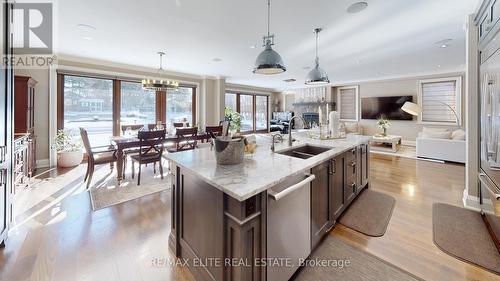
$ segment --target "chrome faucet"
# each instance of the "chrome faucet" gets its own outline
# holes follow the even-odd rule
[[[281,134],[276,134],[272,136],[272,140],[271,151],[274,152],[275,152],[275,144],[276,142],[275,139],[276,136],[279,142],[283,142],[283,138]]]
[[[289,130],[288,142],[288,146],[292,146],[292,121],[296,118],[300,118],[298,119],[302,120],[303,129],[304,127],[306,122],[305,121],[302,117],[298,116],[293,116],[289,121],[289,126],[288,130]]]

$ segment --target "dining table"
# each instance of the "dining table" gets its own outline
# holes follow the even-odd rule
[[[140,148],[141,142],[137,135],[123,135],[121,136],[115,136],[111,137],[111,145],[115,146],[116,152],[117,162],[116,166],[117,170],[117,180],[119,184],[123,179],[124,157],[124,150],[136,148]],[[178,136],[171,134],[166,134],[164,141],[164,145],[175,145],[178,140]],[[197,140],[203,142],[209,139],[211,137],[206,133],[197,134]]]

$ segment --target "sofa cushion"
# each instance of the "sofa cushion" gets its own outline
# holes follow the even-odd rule
[[[432,127],[423,127],[423,132],[437,132],[450,131],[446,128]]]
[[[451,136],[453,140],[465,140],[466,138],[466,134],[464,130],[460,129],[459,129],[457,130],[456,130],[452,132],[452,136]]]
[[[444,139],[451,139],[452,135],[453,134],[449,131],[424,131],[420,136],[423,138],[427,138]]]

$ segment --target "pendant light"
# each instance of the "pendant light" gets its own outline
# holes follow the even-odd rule
[[[165,91],[169,89],[177,89],[179,85],[178,81],[168,80],[143,79],[142,82],[142,87],[144,90],[155,91]],[[157,52],[160,57],[160,66],[158,71],[158,75],[159,74],[164,71],[162,65],[163,58],[164,52]]]
[[[272,45],[274,45],[274,33],[272,36],[270,33],[270,0],[268,0],[268,5],[267,12],[268,10],[268,15],[267,36],[263,36],[263,44],[264,50],[260,53],[255,62],[255,67],[253,73],[269,75],[273,74],[277,74],[287,71],[283,61],[281,57],[277,52],[272,49]]]
[[[318,46],[318,34],[323,30],[320,28],[316,28],[315,27],[314,32],[316,36],[316,53],[315,66],[308,74],[306,78],[305,84],[310,85],[315,85],[328,84],[331,82],[330,81],[327,74],[323,69],[319,67]]]

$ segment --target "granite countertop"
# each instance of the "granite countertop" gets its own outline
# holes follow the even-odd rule
[[[295,140],[292,147],[299,147],[308,144],[317,146],[332,147],[332,149],[308,159],[301,159],[272,152],[270,148],[271,144],[271,135],[257,135],[257,151],[252,155],[246,155],[243,163],[236,165],[217,165],[214,151],[207,147],[189,151],[168,154],[167,158],[178,166],[187,170],[191,173],[239,201],[243,201],[284,181],[288,177],[302,173],[319,164],[360,144],[368,142],[371,137],[365,136],[348,135],[346,139],[332,140],[321,140],[309,138],[300,133],[294,134]],[[289,150],[287,136],[284,136],[284,142],[276,144],[276,152]]]

